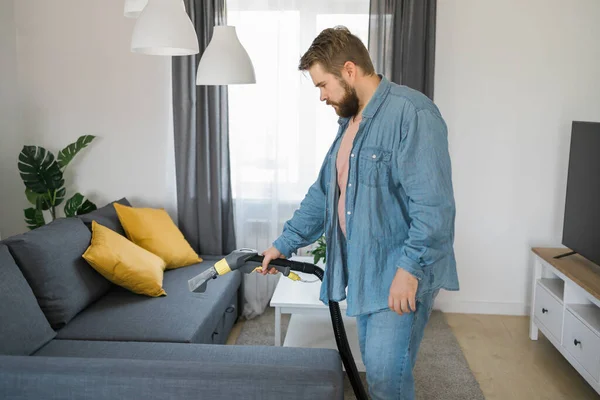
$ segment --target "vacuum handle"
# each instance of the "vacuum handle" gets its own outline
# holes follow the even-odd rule
[[[270,261],[269,265],[275,267],[278,271],[283,272],[287,269],[295,271],[303,272],[309,274],[314,274],[316,266],[313,264],[290,260],[286,259],[278,258]],[[262,264],[265,256],[259,255],[255,255],[247,261],[257,262]]]

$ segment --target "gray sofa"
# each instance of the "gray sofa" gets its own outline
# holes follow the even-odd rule
[[[251,346],[229,346],[224,344],[240,313],[241,275],[236,271],[210,282],[204,294],[190,293],[187,286],[187,280],[213,265],[220,257],[202,256],[202,263],[165,272],[163,286],[168,296],[154,298],[134,294],[109,282],[99,274],[81,257],[91,240],[90,226],[92,219],[124,235],[113,206],[109,204],[93,213],[79,217],[58,219],[43,227],[0,241],[0,399],[233,399],[343,399],[343,374],[339,354],[334,350]],[[129,204],[125,198],[120,203]]]

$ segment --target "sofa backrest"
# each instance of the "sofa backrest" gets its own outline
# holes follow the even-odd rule
[[[41,309],[50,323],[53,329],[58,330],[64,326],[86,307],[106,293],[111,288],[112,284],[89,265],[82,256],[91,242],[91,232],[78,217],[57,219],[46,225],[19,235],[8,238],[4,241],[36,297]]]
[[[92,220],[118,233],[123,236],[126,236],[125,232],[121,224],[113,204],[116,203],[127,206],[131,206],[130,202],[125,197],[108,204],[105,206],[91,212],[80,216],[79,217],[91,232],[92,228]]]
[[[0,243],[0,355],[30,355],[55,337],[56,333],[51,327],[40,307],[32,290],[9,252],[7,246]]]

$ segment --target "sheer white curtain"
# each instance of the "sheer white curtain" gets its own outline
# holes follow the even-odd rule
[[[338,25],[345,25],[367,45],[368,41],[369,0],[227,0],[227,23],[236,27],[240,40],[247,50],[254,64],[258,82],[254,85],[229,86],[229,104],[231,165],[237,247],[253,248],[261,252],[271,246],[272,241],[278,237],[286,220],[290,218],[316,178],[325,154],[337,132],[337,116],[332,108],[320,103],[318,90],[314,86],[308,74],[300,72],[297,68],[300,58],[321,30]],[[273,293],[277,281],[281,275],[267,276],[251,274],[244,276],[245,300],[244,317],[252,318],[264,312]]]

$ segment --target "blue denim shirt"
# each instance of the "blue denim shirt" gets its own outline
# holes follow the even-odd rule
[[[417,300],[425,293],[439,289],[459,290],[459,286],[453,244],[454,240],[455,208],[446,125],[438,109],[429,98],[417,91],[394,83],[381,76],[380,84],[365,109],[350,155],[346,199],[346,238],[340,231],[337,214],[337,201],[339,194],[335,160],[343,134],[349,122],[348,118],[339,118],[339,131],[325,158],[317,179],[290,220],[285,223],[282,234],[272,245],[288,258],[298,249],[313,243],[324,234],[327,242],[326,265],[319,299],[327,306],[329,301],[347,301],[347,316],[354,316],[388,309],[389,289],[398,267],[407,270],[419,280]]]

